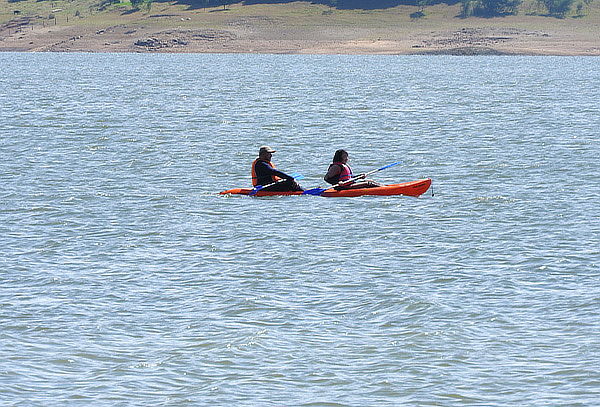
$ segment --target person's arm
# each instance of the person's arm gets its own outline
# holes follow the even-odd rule
[[[290,180],[295,179],[291,176],[287,174],[272,167],[268,164],[266,162],[262,161],[260,164],[264,167],[265,170],[268,174],[276,176],[283,179]]]
[[[328,171],[324,177],[324,180],[330,183],[331,183],[329,180],[333,179],[338,176],[341,172],[341,167],[338,165],[331,165]]]

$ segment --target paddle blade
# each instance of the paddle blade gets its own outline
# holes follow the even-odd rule
[[[377,171],[380,171],[387,168],[400,164],[402,162],[394,162],[396,163],[392,163],[378,169]]]
[[[315,188],[307,190],[306,190],[301,194],[306,195],[304,194],[309,195],[320,196],[323,192],[327,190],[326,188]]]
[[[258,185],[252,189],[249,193],[249,196],[253,196],[254,195],[262,189],[264,188],[263,186],[259,185]]]

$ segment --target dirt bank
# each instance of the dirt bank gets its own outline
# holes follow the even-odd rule
[[[328,9],[310,6],[313,14],[299,17],[295,13],[300,6],[240,6],[225,10],[183,10],[164,7],[150,12],[127,13],[122,11],[82,18],[59,16],[54,20],[43,19],[38,16],[18,16],[0,25],[0,51],[75,52],[166,52],[189,53],[266,53],[289,54],[417,54],[496,55],[519,54],[530,55],[600,55],[600,25],[594,23],[594,19],[563,20],[532,16],[514,16],[501,19],[457,19],[457,7],[437,6],[424,19],[411,20],[408,6],[383,13],[333,12]]]

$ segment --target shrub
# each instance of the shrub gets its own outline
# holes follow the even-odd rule
[[[544,5],[550,14],[557,17],[564,18],[565,16],[570,10],[575,0],[540,0]]]
[[[475,15],[488,17],[517,14],[519,6],[522,4],[522,0],[463,0],[461,10],[461,17],[467,17]]]
[[[145,0],[130,0],[133,9],[139,10],[143,4]]]

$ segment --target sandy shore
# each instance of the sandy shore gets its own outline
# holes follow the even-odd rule
[[[145,13],[123,14],[111,20],[120,23],[110,25],[98,17],[86,19],[86,25],[72,18],[70,23],[46,21],[30,17],[18,17],[0,25],[0,51],[53,52],[160,52],[183,53],[265,53],[288,54],[416,54],[495,55],[511,54],[524,55],[600,55],[600,27],[591,20],[561,20],[545,17],[514,16],[501,19],[456,19],[457,8],[438,6],[439,12],[432,17],[417,21],[407,19],[408,11],[397,14],[405,19],[394,24],[377,15],[369,20],[349,22],[340,18],[327,20],[325,11],[317,18],[303,20],[280,17],[270,9],[261,16],[261,9],[248,7],[215,13],[166,9]]]

